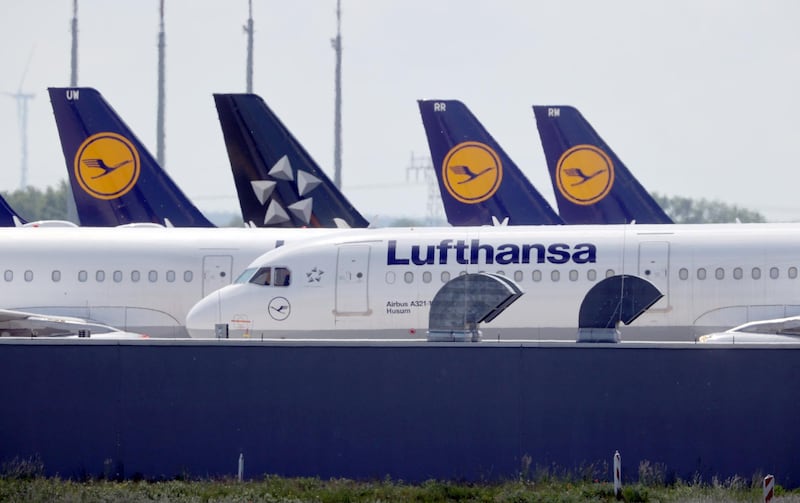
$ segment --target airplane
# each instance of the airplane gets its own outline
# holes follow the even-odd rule
[[[252,94],[213,94],[230,161],[244,221],[259,227],[338,227],[361,228],[368,226],[368,222],[335,186],[299,142],[259,96]]]
[[[521,225],[564,224],[564,220],[551,207],[478,120],[461,101],[453,100],[419,100],[418,103],[442,197],[448,222],[454,226],[496,225],[500,224]]]
[[[312,239],[270,251],[251,263],[236,281],[201,300],[187,315],[186,325],[191,337],[207,337],[217,324],[228,324],[230,337],[262,337],[278,339],[364,337],[399,339],[417,338],[429,328],[430,305],[444,285],[461,274],[494,273],[514,281],[524,294],[497,317],[479,328],[483,340],[548,339],[613,342],[621,337],[626,340],[670,340],[695,341],[698,336],[723,330],[745,322],[800,315],[796,292],[798,281],[797,249],[800,245],[800,224],[744,224],[664,225],[628,224],[553,226],[463,227],[407,229],[366,229]],[[653,287],[663,296],[643,298],[648,309],[627,319],[617,318],[613,311],[643,299],[617,293],[633,280]],[[472,300],[454,303],[452,309],[469,310]],[[611,278],[622,278],[605,290],[597,288]],[[265,273],[282,279],[264,284]]]
[[[630,223],[634,221],[639,224],[672,224],[672,220],[638,181],[614,152],[603,140],[576,108],[569,106],[534,106],[533,108],[560,215],[569,224]]]
[[[96,333],[116,332],[142,334],[152,337],[186,337],[185,318],[190,308],[207,294],[227,284],[254,259],[277,246],[331,232],[345,233],[353,231],[337,229],[274,229],[135,226],[113,227],[16,227],[0,228],[1,255],[0,282],[4,283],[0,300],[0,336],[55,336],[76,335],[80,330]]]
[[[48,88],[80,222],[84,226],[100,227],[146,223],[182,227],[215,227],[181,191],[116,112],[95,89],[87,87]]]

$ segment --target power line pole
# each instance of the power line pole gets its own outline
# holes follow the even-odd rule
[[[337,0],[337,8],[336,12],[337,22],[337,33],[335,38],[330,41],[336,54],[335,79],[335,97],[334,152],[334,183],[337,188],[341,189],[342,134],[341,113],[342,90],[341,87],[341,66],[342,52],[341,29],[341,19],[340,0]]]
[[[165,117],[165,42],[164,19],[164,0],[160,0],[160,29],[158,37],[158,88],[157,121],[157,162],[162,168],[166,169],[165,160],[165,132],[164,127]]]
[[[247,21],[247,25],[243,27],[244,30],[247,35],[247,58],[246,81],[246,93],[252,93],[253,69],[253,47],[254,25],[252,14],[252,0],[248,0],[249,10],[249,16]]]

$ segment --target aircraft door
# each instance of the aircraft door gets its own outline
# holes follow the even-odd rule
[[[335,315],[367,315],[371,313],[368,300],[368,273],[370,246],[363,244],[357,245],[341,245],[338,250],[336,280],[336,296]]]
[[[666,309],[670,306],[669,297],[669,242],[654,241],[652,242],[643,242],[639,244],[639,260],[638,275],[652,283],[663,293],[664,297],[650,308],[651,310]]]
[[[205,296],[231,283],[232,265],[232,256],[228,255],[211,255],[203,257],[203,288],[202,295]]]

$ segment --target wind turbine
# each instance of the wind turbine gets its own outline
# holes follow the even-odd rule
[[[28,102],[36,96],[31,93],[23,93],[22,88],[27,71],[33,54],[33,49],[30,54],[21,78],[18,89],[15,93],[5,92],[5,94],[17,100],[17,112],[18,126],[20,131],[21,145],[21,171],[20,190],[23,190],[27,185],[27,179],[28,165],[27,167],[28,147],[27,127],[28,121]]]

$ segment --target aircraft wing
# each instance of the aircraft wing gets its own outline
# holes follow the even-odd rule
[[[702,343],[783,343],[800,344],[800,316],[755,321],[746,323],[723,332],[708,334],[700,337],[698,341]]]
[[[0,309],[0,337],[52,337],[87,336],[91,334],[98,334],[140,338],[145,336],[122,331],[110,326],[75,317],[55,316],[15,310]]]

